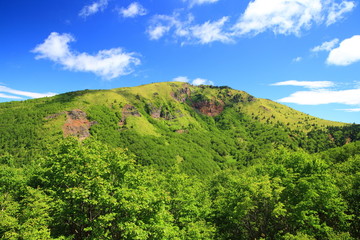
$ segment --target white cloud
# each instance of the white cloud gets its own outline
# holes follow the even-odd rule
[[[106,8],[108,4],[108,0],[99,0],[97,1],[92,3],[92,4],[84,6],[79,13],[79,17],[80,16],[85,18],[91,15],[95,14],[100,11],[102,11]]]
[[[119,10],[119,14],[123,16],[125,18],[132,18],[138,16],[143,16],[147,14],[147,10],[139,3],[137,2],[133,2],[126,8],[122,8]]]
[[[351,109],[336,109],[339,110],[347,112],[360,112],[360,108],[353,108]]]
[[[183,82],[187,82],[191,83],[191,84],[196,86],[201,85],[214,85],[214,82],[210,81],[206,79],[200,78],[196,78],[191,81],[191,79],[190,79],[186,76],[179,76],[175,78],[173,78],[173,81]]]
[[[183,0],[183,2],[189,2],[191,8],[192,7],[196,5],[199,5],[213,3],[218,2],[218,0]]]
[[[20,99],[18,100],[23,99],[23,98],[17,96],[9,95],[1,93],[0,94],[0,98],[11,99]]]
[[[52,92],[46,93],[38,93],[22,91],[9,88],[4,86],[0,86],[0,98],[17,99],[24,99],[22,98],[23,97],[27,97],[34,98],[40,98],[44,97],[53,96],[57,94],[55,93],[50,93]],[[9,94],[15,94],[13,95],[7,95]],[[1,94],[3,93],[8,93],[6,94]],[[13,96],[15,95],[19,95],[17,96]],[[21,97],[20,98],[19,96],[23,96]]]
[[[188,77],[184,76],[179,76],[175,78],[173,78],[173,81],[182,82],[189,82],[190,80]]]
[[[334,103],[350,105],[360,105],[360,89],[352,89],[348,90],[341,90],[337,91],[323,90],[301,91],[296,92],[287,97],[277,100],[280,102],[289,103],[294,103],[302,105],[312,105],[329,104]]]
[[[138,58],[134,57],[135,53],[131,52],[129,53],[125,52],[120,48],[115,48],[99,51],[96,55],[91,55],[87,53],[78,53],[69,49],[69,43],[74,41],[74,38],[69,34],[60,34],[53,31],[43,43],[36,46],[32,51],[37,54],[35,58],[38,59],[47,59],[64,66],[65,69],[74,71],[91,72],[105,79],[110,79],[129,74],[133,71],[132,69],[134,65],[139,65],[140,61]]]
[[[197,78],[193,80],[191,84],[196,86],[201,85],[214,85],[214,83],[213,82],[206,79],[198,78]]]
[[[338,44],[339,40],[339,39],[336,38],[330,41],[327,41],[318,46],[315,47],[310,50],[313,52],[326,51],[330,51]]]
[[[225,24],[228,20],[228,17],[223,17],[216,21],[208,21],[202,24],[193,24],[194,18],[191,14],[189,14],[181,20],[180,13],[176,12],[172,15],[158,15],[154,16],[149,27],[148,26],[147,32],[151,40],[157,40],[163,37],[165,34],[170,33],[175,40],[180,39],[182,44],[206,44],[217,41],[225,43],[232,42],[232,40],[229,33],[223,30]]]
[[[339,4],[335,2],[335,0],[289,0],[254,0],[250,2],[245,11],[234,26],[235,35],[242,35],[247,34],[256,35],[262,32],[269,30],[273,31],[276,34],[291,34],[300,35],[302,31],[310,29],[313,24],[320,24],[326,22],[327,25],[334,23],[343,17],[343,14],[352,10],[355,5],[352,1],[348,1],[342,0]]]
[[[156,26],[152,26],[149,28],[148,28],[147,32],[151,40],[157,40],[164,36],[170,29],[170,27],[168,26],[158,25]]]
[[[302,57],[297,57],[292,60],[294,62],[298,62],[302,61]]]
[[[344,14],[351,11],[355,7],[355,3],[351,1],[343,1],[340,3],[333,3],[330,9],[329,13],[327,17],[326,25],[328,26],[342,19]]]
[[[326,88],[334,86],[334,83],[330,81],[304,81],[290,80],[288,81],[278,82],[270,85],[277,86],[297,86],[312,89],[317,89]]]
[[[328,57],[326,63],[332,65],[345,66],[349,65],[358,61],[360,61],[360,35],[354,35],[353,37],[346,39],[341,42],[339,47],[336,48],[331,50]]]
[[[228,21],[228,17],[223,17],[217,21],[213,22],[208,21],[205,23],[201,25],[196,25],[190,28],[190,30],[192,37],[198,39],[198,43],[205,44],[217,41],[225,43],[228,42],[232,42],[232,39],[230,38],[228,33],[223,32],[224,23]]]
[[[167,33],[171,32],[172,33],[174,37],[178,38],[179,37],[188,37],[189,35],[189,29],[194,18],[191,14],[189,14],[184,18],[186,19],[180,19],[180,14],[179,12],[175,12],[171,15],[155,15],[151,20],[151,22],[147,30],[147,34],[148,33],[151,40],[157,40],[161,38]]]

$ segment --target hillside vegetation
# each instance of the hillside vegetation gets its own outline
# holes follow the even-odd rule
[[[360,133],[358,125],[327,121],[313,117],[272,101],[254,97],[245,92],[232,89],[228,87],[197,86],[176,82],[165,82],[134,87],[108,90],[87,90],[62,94],[53,97],[0,104],[0,206],[0,238],[7,239],[289,239],[360,239],[360,197],[359,146]]]

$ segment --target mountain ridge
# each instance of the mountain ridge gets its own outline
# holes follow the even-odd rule
[[[356,140],[354,136],[335,136],[327,129],[351,126],[343,123],[329,121],[313,117],[272,101],[255,97],[243,91],[235,90],[225,86],[194,86],[187,83],[175,82],[164,82],[142,85],[137,87],[117,88],[109,90],[87,90],[65,93],[52,97],[0,104],[0,113],[3,117],[0,121],[2,141],[1,151],[14,152],[14,149],[24,153],[15,153],[26,158],[32,157],[28,152],[44,149],[46,144],[51,144],[69,136],[77,137],[81,140],[91,137],[116,147],[126,148],[137,156],[140,163],[147,165],[154,164],[166,168],[180,162],[186,172],[203,175],[228,165],[243,165],[260,157],[267,151],[282,145],[291,149],[304,148],[311,152],[315,152]]]

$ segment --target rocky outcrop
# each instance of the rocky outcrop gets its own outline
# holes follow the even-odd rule
[[[66,114],[66,112],[59,112],[61,113],[52,114],[46,117],[45,116],[45,120],[55,119],[56,118],[64,114]]]
[[[193,103],[193,107],[199,111],[201,113],[205,115],[213,117],[214,116],[216,116],[222,113],[224,109],[224,103],[220,100],[203,100],[205,101],[201,101]]]
[[[158,107],[152,106],[151,104],[147,107],[149,107],[149,113],[152,118],[157,118],[155,119],[161,118],[162,108],[162,106]]]
[[[67,120],[63,126],[63,133],[65,137],[72,136],[79,138],[81,140],[88,138],[90,135],[89,128],[98,122],[94,121],[90,122],[87,118],[86,113],[81,110],[77,109],[75,109],[70,111],[66,112],[67,118]]]
[[[126,124],[126,118],[128,118],[130,116],[141,117],[141,115],[137,109],[133,106],[129,104],[127,104],[123,107],[122,114],[122,118],[120,122],[119,123],[120,126],[122,126]]]
[[[188,84],[184,84],[182,88],[177,89],[175,92],[171,92],[171,96],[176,100],[181,102],[185,102],[190,95],[191,97],[191,91]]]

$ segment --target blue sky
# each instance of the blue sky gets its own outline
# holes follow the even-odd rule
[[[360,16],[359,1],[353,0],[254,0],[250,1],[228,0],[153,0],[138,1],[121,0],[1,0],[0,5],[0,101],[23,100],[83,89],[106,89],[133,86],[150,83],[176,80],[199,84],[227,85],[235,89],[244,90],[257,97],[274,100],[309,114],[330,120],[360,123]]]

